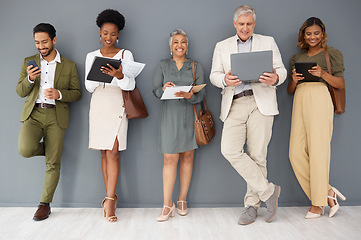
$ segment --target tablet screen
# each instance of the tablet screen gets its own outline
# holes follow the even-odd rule
[[[315,62],[295,62],[295,65],[296,73],[300,73],[302,74],[304,78],[302,81],[305,81],[316,82],[320,81],[320,78],[316,76],[315,76],[308,72],[308,70],[312,69],[312,67],[317,66],[317,63]]]

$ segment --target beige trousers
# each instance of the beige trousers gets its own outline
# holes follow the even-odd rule
[[[323,83],[317,83],[312,82],[308,83],[303,83],[297,86],[294,97],[289,152],[289,158],[295,174],[303,190],[314,206],[327,206],[327,199],[328,191],[331,187],[329,183],[330,149],[330,144],[332,136],[333,126],[333,104],[327,86]]]
[[[223,155],[231,164],[235,169],[244,179],[247,183],[247,192],[244,201],[245,207],[251,206],[258,208],[262,201],[266,201],[274,192],[274,185],[267,180],[267,170],[266,165],[267,147],[272,135],[273,116],[266,116],[261,114],[258,109],[255,100],[253,96],[247,96],[233,100],[231,108],[228,116],[224,123],[221,144],[221,150]],[[247,154],[244,150],[244,145],[247,141]]]

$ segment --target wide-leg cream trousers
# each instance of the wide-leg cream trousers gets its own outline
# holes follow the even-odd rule
[[[291,127],[289,154],[290,161],[296,176],[303,190],[314,206],[327,206],[327,199],[328,191],[331,187],[329,183],[330,153],[330,144],[332,136],[333,126],[333,104],[327,87],[324,83],[318,82],[303,83],[297,86],[294,97]]]

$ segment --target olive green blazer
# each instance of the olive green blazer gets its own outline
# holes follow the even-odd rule
[[[73,102],[78,101],[81,97],[81,90],[78,75],[76,68],[76,64],[72,61],[62,56],[61,57],[61,63],[57,63],[54,78],[54,88],[60,91],[62,96],[61,100],[55,100],[56,108],[56,115],[58,124],[60,128],[64,129],[68,128],[69,114],[68,102]],[[23,108],[21,116],[20,121],[23,122],[28,119],[35,105],[38,96],[40,84],[40,76],[37,76],[33,84],[28,81],[27,66],[26,60],[34,60],[40,68],[40,53],[32,56],[25,58],[22,66],[18,83],[16,89],[17,94],[22,98],[27,97]]]

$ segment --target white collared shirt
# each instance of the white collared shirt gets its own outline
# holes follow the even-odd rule
[[[252,42],[253,36],[252,36],[245,42],[244,42],[240,39],[238,35],[237,36],[237,43],[238,53],[244,53],[251,52],[252,46]],[[252,89],[251,84],[252,83],[241,83],[240,85],[235,87],[234,95],[235,95],[244,91]]]
[[[55,49],[56,51],[56,56],[53,61],[48,62],[40,55],[40,70],[41,68],[40,82],[39,93],[37,98],[36,103],[44,103],[51,104],[55,105],[55,100],[53,99],[46,99],[44,96],[44,90],[50,88],[54,88],[54,80],[56,67],[57,63],[61,63],[60,53]],[[62,96],[60,91],[58,91],[60,96],[57,100],[61,100]],[[29,79],[29,75],[28,78],[29,82],[33,83],[34,82]]]
[[[94,81],[88,80],[87,77],[91,69],[94,60],[96,56],[100,57],[104,57],[100,51],[100,49],[94,51],[87,54],[85,64],[85,86],[87,90],[91,93],[93,93],[96,88],[100,86],[110,85],[113,86],[117,86],[121,88],[122,90],[131,91],[135,88],[135,78],[133,77],[129,77],[124,74],[124,78],[120,80],[115,77],[114,76],[111,82],[112,83],[105,83]],[[124,60],[134,61],[133,54],[128,50],[124,50]],[[111,58],[114,59],[121,59],[121,58],[123,54],[123,50],[120,50],[116,55]]]

